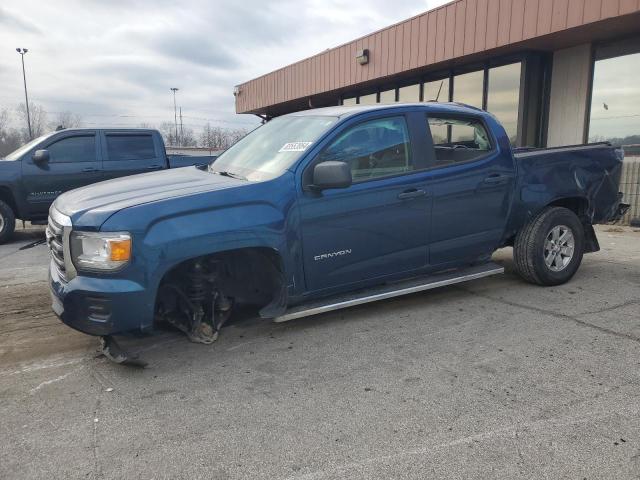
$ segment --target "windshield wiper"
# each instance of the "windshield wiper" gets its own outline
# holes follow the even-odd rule
[[[236,173],[228,171],[216,171],[212,170],[211,173],[217,174],[219,175],[242,180],[247,180],[247,178],[246,177]]]

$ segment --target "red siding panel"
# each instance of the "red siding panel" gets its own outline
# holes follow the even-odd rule
[[[537,35],[543,35],[547,34],[551,32],[551,28],[553,8],[553,0],[539,0],[538,12],[538,16]]]
[[[620,4],[619,0],[606,0],[602,2],[602,6],[601,17],[602,19],[607,18],[618,15],[619,11]]]
[[[525,0],[513,0],[511,11],[511,25],[510,30],[509,43],[513,43],[521,41],[523,39],[524,31],[524,18]]]
[[[567,24],[568,5],[568,0],[555,0],[553,5],[552,18],[551,29],[553,32],[565,29]]]
[[[427,64],[431,64],[436,62],[437,30],[437,12],[430,12],[428,15],[427,26],[428,24],[427,35]]]
[[[487,27],[486,34],[486,49],[494,48],[497,46],[498,28],[498,24],[500,5],[500,0],[488,0],[487,19],[486,23]]]
[[[441,8],[437,11],[436,28],[436,45],[435,62],[443,61],[445,57],[445,39],[446,17],[446,8]]]
[[[466,34],[466,2],[461,2],[456,3],[455,14],[455,25],[454,46],[453,53],[454,57],[458,57],[464,55],[464,46]]]
[[[509,43],[510,30],[511,26],[512,0],[500,0],[499,8],[498,21],[498,33],[497,42],[498,46],[505,45]]]
[[[583,20],[585,3],[584,0],[569,0],[568,10],[567,15],[567,28],[571,28],[582,24]]]
[[[417,68],[418,64],[419,48],[418,48],[420,36],[420,18],[414,18],[411,22],[411,34],[410,49],[411,53],[409,67],[410,69]]]
[[[619,14],[622,15],[632,13],[636,11],[640,8],[639,4],[639,0],[620,0]]]
[[[453,58],[454,54],[453,54],[455,34],[455,26],[456,4],[450,4],[445,7],[446,14],[445,33],[445,45],[444,58],[449,59]]]
[[[401,29],[403,41],[402,42],[402,62],[401,66],[402,70],[407,70],[410,68],[411,46],[412,26],[412,22],[408,22],[403,24]]]
[[[477,20],[475,33],[474,48],[474,52],[479,52],[485,50],[486,46],[487,15],[488,13],[488,0],[477,0],[476,11]]]
[[[377,78],[381,76],[382,52],[381,42],[382,42],[382,32],[377,32],[375,36],[373,50],[371,54],[374,65],[374,76]]]
[[[418,52],[418,65],[423,66],[428,64],[427,56],[428,28],[428,15],[420,15],[419,21],[419,25]]]
[[[523,39],[527,39],[535,37],[537,30],[538,14],[539,0],[527,0],[525,4],[524,18],[523,35]]]
[[[404,33],[402,24],[397,25],[393,28],[395,40],[395,51],[393,59],[393,66],[392,73],[397,73],[402,71],[402,59],[404,43],[403,33]]]
[[[468,0],[466,8],[465,27],[464,26],[465,33],[465,37],[463,50],[463,54],[467,55],[474,52],[475,42],[476,24],[477,18],[476,16],[477,0]]]
[[[601,0],[585,0],[584,18],[583,19],[584,23],[589,23],[597,21],[600,19],[601,12],[602,6]],[[605,1],[611,1],[607,0]]]

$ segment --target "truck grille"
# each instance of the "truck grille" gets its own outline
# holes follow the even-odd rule
[[[63,226],[56,223],[49,215],[48,224],[46,230],[46,239],[52,260],[59,274],[61,279],[66,280],[66,270],[64,252]]]

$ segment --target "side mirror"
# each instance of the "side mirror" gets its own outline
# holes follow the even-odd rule
[[[313,187],[318,190],[336,188],[344,188],[349,187],[352,183],[352,176],[350,167],[347,163],[338,161],[326,161],[316,165],[313,174]]]
[[[49,161],[49,154],[48,150],[44,149],[40,149],[42,150],[36,150],[33,155],[32,159],[35,164],[43,164]]]

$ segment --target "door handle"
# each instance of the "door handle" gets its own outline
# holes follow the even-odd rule
[[[510,176],[502,174],[492,174],[485,178],[483,182],[486,184],[497,184],[504,183],[509,180]]]
[[[411,189],[413,190],[408,190],[399,194],[397,198],[402,200],[406,199],[409,199],[426,196],[427,194],[428,193],[424,190],[420,189]]]
[[[84,168],[83,167],[82,172],[90,173],[92,172],[96,172],[100,171],[96,168],[90,167],[86,167],[88,168]]]

